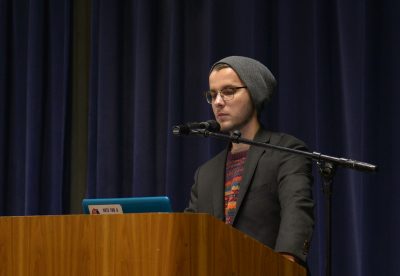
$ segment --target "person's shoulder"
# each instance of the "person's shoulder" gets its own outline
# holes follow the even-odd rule
[[[225,164],[226,158],[227,153],[228,153],[227,149],[225,149],[223,150],[209,159],[203,163],[198,167],[198,170],[204,170],[213,169],[216,167],[217,167],[222,164]]]
[[[287,147],[292,148],[307,148],[307,146],[305,142],[298,138],[290,134],[280,132],[266,131],[269,133],[270,137],[270,143],[275,145]]]
[[[225,162],[226,157],[227,153],[227,149],[225,149],[223,150],[214,156],[209,159],[199,166],[199,168],[202,168],[213,167],[222,162]]]

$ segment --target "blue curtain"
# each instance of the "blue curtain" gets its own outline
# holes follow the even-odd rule
[[[31,214],[56,214],[68,212],[68,193],[65,185],[68,181],[68,145],[69,141],[68,120],[70,53],[70,1],[10,1],[0,0],[0,144],[0,214],[26,215]]]
[[[333,187],[333,275],[395,275],[400,270],[397,234],[400,230],[400,185],[399,169],[400,133],[398,126],[400,95],[400,56],[398,52],[400,45],[400,3],[391,0],[371,1],[362,0],[286,1],[137,1],[92,1],[89,109],[88,162],[87,197],[167,195],[171,198],[174,210],[180,212],[186,206],[195,168],[225,146],[222,142],[196,137],[181,138],[172,136],[171,125],[190,121],[200,121],[212,118],[210,107],[204,99],[203,92],[208,86],[209,67],[214,61],[229,55],[243,55],[255,58],[267,65],[276,76],[279,84],[277,93],[261,117],[267,128],[292,134],[305,141],[311,150],[378,164],[381,170],[377,173],[363,173],[339,168]],[[70,112],[70,3],[66,2],[0,1],[0,214],[40,214],[68,212]],[[309,261],[311,275],[324,275],[324,201],[321,190],[321,182],[316,167],[314,189],[316,224]]]

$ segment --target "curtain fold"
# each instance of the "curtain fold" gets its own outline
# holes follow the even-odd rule
[[[69,211],[64,196],[66,180],[65,169],[67,165],[66,152],[68,151],[69,135],[67,125],[68,117],[70,55],[70,1],[1,1],[2,10],[5,14],[1,30],[2,64],[6,65],[2,72],[1,87],[2,103],[5,107],[2,111],[2,121],[0,127],[2,140],[1,147],[2,171],[0,190],[2,201],[0,212],[4,214],[24,215],[31,214],[57,214]]]
[[[81,213],[82,209],[82,200],[86,195],[88,163],[88,113],[89,99],[90,60],[91,31],[90,27],[91,11],[91,0],[73,0],[71,22],[72,27],[71,36],[71,90],[70,115],[71,121],[69,128],[71,134],[69,156],[70,164],[68,174],[70,185],[66,185],[70,195],[70,213]]]

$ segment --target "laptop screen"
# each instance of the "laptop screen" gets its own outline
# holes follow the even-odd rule
[[[83,213],[86,214],[110,214],[133,213],[160,212],[172,212],[172,210],[169,198],[166,196],[159,196],[155,197],[140,197],[118,198],[107,198],[89,199],[85,199],[82,201]]]

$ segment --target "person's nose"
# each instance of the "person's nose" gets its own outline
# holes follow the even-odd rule
[[[218,93],[214,101],[214,104],[220,106],[224,104],[225,103],[220,93]]]

